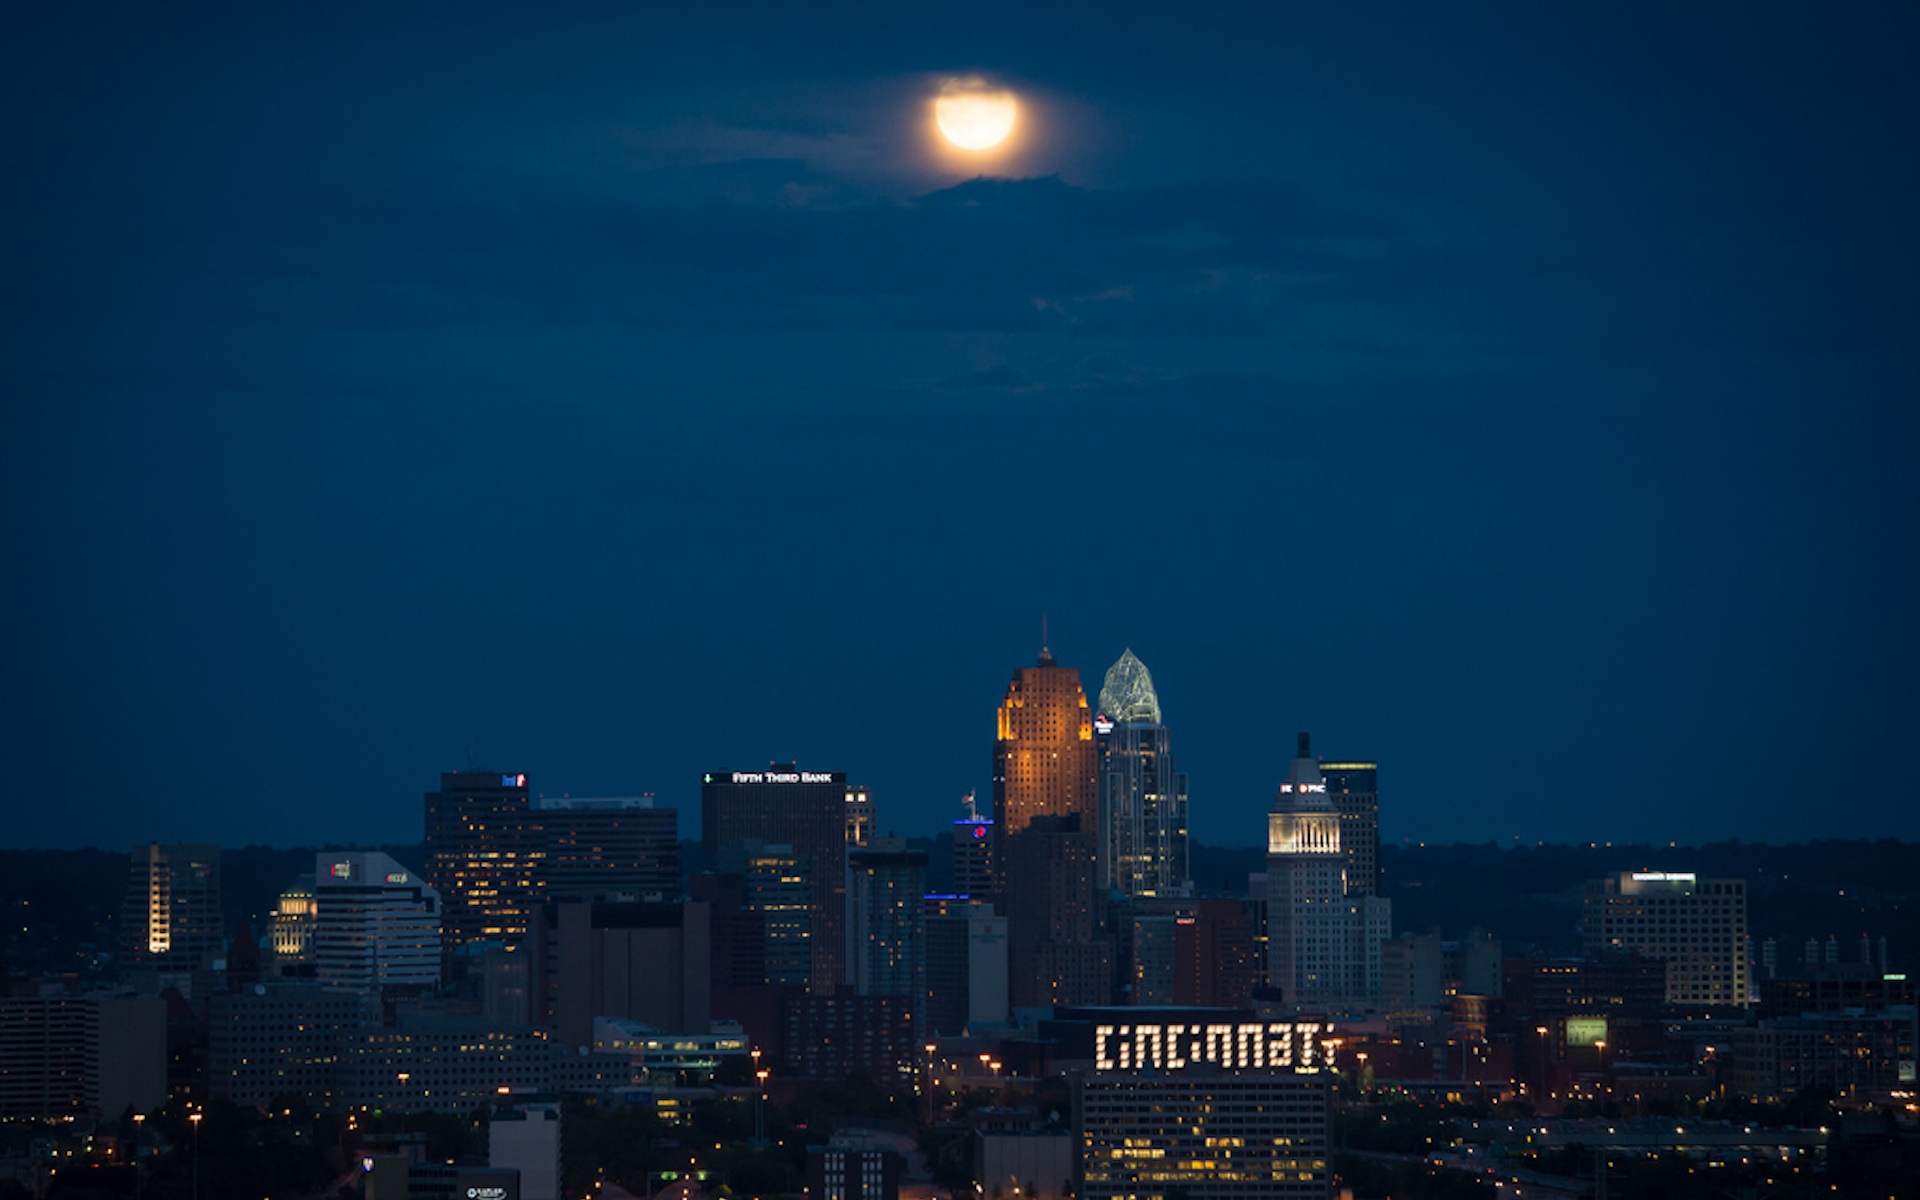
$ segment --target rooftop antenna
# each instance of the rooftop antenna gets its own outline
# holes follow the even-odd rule
[[[1042,617],[1042,648],[1040,656],[1041,665],[1050,664],[1053,660],[1048,644],[1048,619],[1047,614],[1043,612]]]

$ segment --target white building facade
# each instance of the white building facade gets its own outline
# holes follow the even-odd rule
[[[378,851],[322,852],[316,856],[313,950],[317,979],[323,986],[371,995],[392,987],[437,987],[441,976],[441,904],[438,892],[397,861]]]

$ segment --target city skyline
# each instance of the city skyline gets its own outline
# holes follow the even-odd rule
[[[1904,760],[1920,711],[1920,501],[1910,451],[1920,440],[1920,165],[1918,11],[1895,5],[1455,12],[1402,1],[1320,6],[987,5],[964,23],[933,9],[586,6],[562,16],[498,5],[394,10],[355,1],[221,15],[35,9],[0,47],[0,132],[17,184],[0,197],[8,270],[0,284],[0,553],[9,565],[0,666],[0,750],[18,795],[0,845],[412,843],[420,794],[465,764],[527,773],[543,795],[654,796],[692,813],[703,770],[791,760],[870,787],[881,833],[931,834],[991,790],[992,707],[1044,644],[1090,688],[1126,647],[1149,665],[1191,789],[1190,836],[1204,844],[1253,845],[1300,730],[1327,754],[1379,763],[1381,841],[1920,840],[1920,800]],[[1011,140],[975,153],[940,140],[934,102],[973,78],[1018,99]]]

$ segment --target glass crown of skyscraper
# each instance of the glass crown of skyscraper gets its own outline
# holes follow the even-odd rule
[[[1106,673],[1099,696],[1099,712],[1117,724],[1136,723],[1162,724],[1161,710],[1148,668],[1128,648]]]

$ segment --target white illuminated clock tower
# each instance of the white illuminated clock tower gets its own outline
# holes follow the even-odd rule
[[[1340,817],[1309,747],[1309,735],[1302,733],[1286,781],[1281,784],[1268,816],[1267,899],[1268,942],[1267,977],[1269,986],[1280,989],[1284,1003],[1297,1008],[1350,1009],[1362,1008],[1378,993],[1379,947],[1388,935],[1389,910],[1383,898],[1346,896],[1346,857],[1341,844]]]

